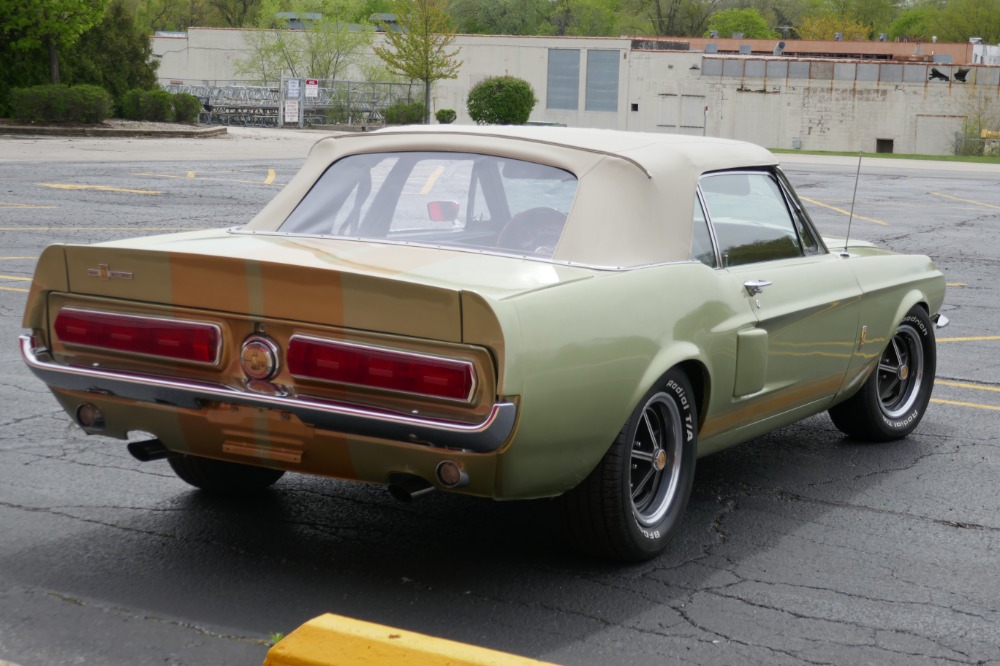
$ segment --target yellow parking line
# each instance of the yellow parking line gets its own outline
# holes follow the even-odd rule
[[[930,402],[949,405],[975,408],[996,411],[1000,411],[1000,406],[988,405],[966,402],[932,398]]]
[[[37,256],[0,256],[0,260],[32,260],[37,259]]]
[[[6,287],[0,286],[0,291],[6,291],[21,292],[25,293],[29,292],[29,289],[24,288]]]
[[[41,186],[55,189],[76,190],[91,190],[124,193],[132,193],[146,195],[161,195],[162,191],[122,188],[117,188],[108,186],[92,185],[68,184],[44,183],[37,183]]]
[[[444,166],[438,166],[428,178],[423,188],[420,192],[420,195],[427,195],[431,190],[436,182],[436,181],[445,170]]]
[[[996,392],[1000,393],[1000,387],[987,386],[976,384],[961,382],[957,382],[945,380],[935,380],[935,384],[938,385],[987,391]]]
[[[852,214],[850,211],[823,203],[809,198],[799,196],[802,200],[813,204],[822,207],[838,212],[844,215],[851,216]],[[857,219],[869,221],[885,226],[890,226],[887,222],[880,220],[859,215],[855,213],[853,217]]]
[[[996,209],[1000,209],[1000,206],[982,202],[968,199],[961,198],[937,192],[931,192],[932,195],[950,199],[957,201],[974,204],[980,206]]]
[[[953,282],[955,283],[946,283],[947,288],[948,287],[963,287],[967,286],[967,283],[957,282]]]
[[[33,278],[14,276],[0,275],[0,279],[4,280],[25,281],[29,281]]]
[[[195,175],[195,171],[188,171],[186,175],[186,177],[190,179],[194,179],[196,177]]]
[[[30,209],[48,209],[57,208],[59,207],[56,205],[27,204],[10,202],[0,202],[0,208]]]
[[[937,342],[952,342],[975,341],[991,341],[1000,340],[1000,336],[974,336],[970,337],[959,337],[941,338],[937,338]]]
[[[268,169],[268,174],[263,183],[268,185],[273,184],[276,177],[276,173],[274,169]]]

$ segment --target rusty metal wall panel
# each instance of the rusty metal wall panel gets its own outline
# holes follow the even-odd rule
[[[810,72],[810,78],[816,80],[833,80],[834,62],[819,62],[815,61],[811,63]]]
[[[793,79],[810,79],[810,63],[807,61],[791,61],[789,64],[788,78]]]
[[[856,81],[879,81],[879,65],[876,63],[861,63],[857,65]]]
[[[766,74],[767,78],[788,78],[789,62],[786,60],[768,60],[766,63]]]
[[[902,82],[902,76],[903,64],[880,64],[880,75],[879,80],[882,82]]]

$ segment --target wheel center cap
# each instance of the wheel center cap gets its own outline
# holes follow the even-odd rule
[[[661,471],[665,468],[667,461],[667,455],[665,449],[659,448],[653,452],[652,465],[656,471]]]
[[[897,374],[900,380],[906,380],[909,373],[907,365],[903,365],[898,368]]]

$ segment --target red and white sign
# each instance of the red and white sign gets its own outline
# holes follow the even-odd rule
[[[313,98],[318,97],[318,87],[319,81],[315,79],[305,79],[305,97],[309,98],[311,97]]]

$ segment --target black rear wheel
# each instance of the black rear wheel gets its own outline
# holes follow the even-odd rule
[[[641,561],[654,557],[665,549],[685,509],[693,480],[697,441],[697,414],[690,384],[682,373],[675,370],[667,374],[659,385],[648,393],[634,411],[597,467],[580,485],[563,496],[563,503],[571,537],[581,549],[606,558],[627,561]]]
[[[247,465],[183,454],[168,457],[169,464],[178,477],[193,486],[213,494],[224,495],[238,495],[249,494],[261,491],[272,485],[284,475],[284,471]]]
[[[905,437],[917,427],[925,412],[930,399],[936,370],[936,348],[932,322],[923,308],[916,306],[910,310],[900,323],[889,343],[880,356],[877,367],[854,396],[830,409],[829,413],[836,427],[850,436],[873,441],[887,441]]]

